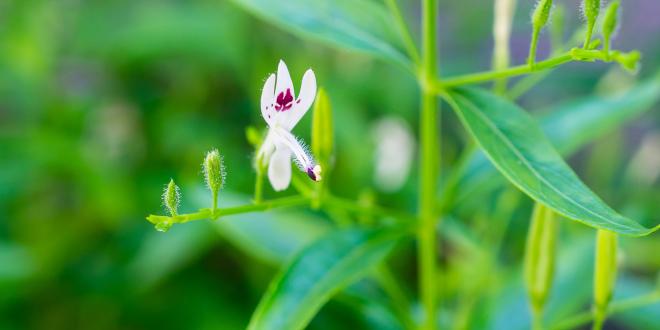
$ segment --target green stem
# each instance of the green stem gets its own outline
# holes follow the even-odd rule
[[[537,47],[538,41],[538,37],[540,28],[535,28],[532,34],[532,36],[530,48],[527,63],[530,68],[532,68],[535,66],[536,58]]]
[[[329,193],[323,194],[323,205],[332,208],[336,208],[348,210],[356,213],[376,215],[385,218],[395,218],[403,222],[412,224],[416,222],[416,218],[412,215],[405,213],[389,209],[376,205],[371,205],[367,207],[354,201],[334,196]]]
[[[417,235],[419,250],[419,287],[421,300],[424,308],[424,319],[422,323],[422,329],[431,330],[436,328],[436,279],[436,237],[435,204],[439,147],[437,142],[439,121],[437,100],[431,85],[437,74],[437,22],[438,0],[423,0],[422,5],[422,66],[421,79],[422,93],[420,123],[420,168],[419,191],[419,222]]]
[[[384,0],[391,14],[394,19],[396,26],[401,37],[405,47],[408,54],[416,64],[419,64],[420,60],[419,54],[411,35],[395,0]]]
[[[660,302],[660,291],[655,291],[650,293],[631,298],[626,299],[619,301],[613,302],[608,309],[608,314],[610,315],[641,307]],[[579,328],[585,325],[594,319],[594,313],[587,311],[575,315],[561,322],[550,328],[550,330],[566,330]]]
[[[255,185],[254,196],[254,204],[258,204],[262,202],[263,190],[263,169],[259,167],[261,165],[257,165],[259,168],[257,168],[256,173]]]
[[[216,219],[223,216],[260,211],[281,207],[286,207],[302,205],[309,203],[309,198],[300,196],[291,196],[258,203],[226,208],[210,209],[207,208],[201,209],[198,212],[186,214],[182,214],[175,216],[171,216],[149,215],[147,218],[148,221],[154,224],[160,223],[166,221],[171,221],[171,223],[184,223],[196,220],[209,219]]]
[[[570,52],[542,61],[536,62],[532,68],[526,64],[508,68],[501,70],[489,71],[459,76],[435,81],[434,86],[433,86],[436,92],[440,92],[445,88],[453,87],[461,85],[479,83],[507,77],[511,77],[549,69],[565,63],[573,61],[574,59]]]

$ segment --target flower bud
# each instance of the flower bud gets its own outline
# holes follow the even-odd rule
[[[619,1],[612,1],[607,8],[603,22],[602,28],[602,32],[604,40],[604,51],[609,59],[609,53],[611,38],[615,32],[618,24],[618,20],[620,3]]]
[[[641,53],[637,51],[633,51],[626,53],[620,53],[616,51],[611,52],[611,57],[621,65],[625,69],[631,72],[636,72],[639,66],[639,62],[641,58]]]
[[[164,205],[171,216],[176,216],[178,212],[178,208],[180,201],[180,189],[175,183],[172,178],[164,190],[162,197],[163,201],[163,205]]]
[[[584,48],[587,48],[591,41],[591,38],[595,24],[599,14],[601,4],[601,0],[583,0],[582,5],[582,13],[587,23],[587,32],[585,41]]]
[[[542,29],[546,24],[550,15],[552,7],[552,0],[539,0],[532,14],[532,24],[533,28],[530,49],[528,59],[528,63],[531,67],[534,64],[536,56],[536,52],[538,41],[538,37]]]
[[[550,34],[551,34],[551,41],[553,52],[560,52],[563,45],[564,28],[565,18],[565,7],[559,3],[552,11],[552,22]]]
[[[248,126],[246,129],[246,138],[249,144],[253,146],[257,150],[262,143],[262,135],[260,131],[259,133],[259,130],[253,126]]]
[[[536,202],[533,212],[527,238],[525,251],[524,266],[524,277],[527,290],[534,313],[538,313],[542,310],[549,293],[553,279],[556,253],[556,243],[558,231],[558,223],[556,214],[549,208]]]
[[[540,31],[546,24],[550,15],[552,7],[552,0],[541,0],[537,2],[537,4],[532,15],[532,24],[534,29]]]
[[[312,139],[311,148],[313,153],[321,164],[325,167],[327,167],[333,152],[333,122],[332,111],[330,101],[325,90],[320,88],[316,97],[313,111],[312,126]]]
[[[205,178],[206,183],[208,187],[211,191],[213,196],[213,208],[214,210],[217,202],[217,197],[219,190],[223,187],[225,180],[225,171],[223,161],[217,149],[213,149],[213,150],[207,153],[203,163],[203,170]]]
[[[597,231],[596,244],[596,249],[594,273],[594,306],[597,314],[604,314],[611,299],[616,279],[617,267],[617,237],[616,233],[600,229]]]

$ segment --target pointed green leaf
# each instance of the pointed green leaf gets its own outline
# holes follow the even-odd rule
[[[626,92],[608,97],[598,96],[593,96],[550,109],[545,116],[538,119],[545,134],[559,152],[564,155],[568,155],[607,132],[613,130],[635,118],[652,107],[660,98],[660,74],[652,78],[640,83]],[[483,191],[500,183],[499,176],[495,176],[495,169],[481,152],[477,152],[470,160],[457,185],[456,202],[468,196],[473,196],[478,191]]]
[[[268,0],[233,0],[238,4],[250,12],[293,33],[320,40],[334,46],[363,52],[378,56],[399,63],[406,67],[411,67],[409,58],[405,55],[404,48],[389,14],[380,2],[360,0],[282,0],[278,1]]]
[[[304,249],[273,281],[258,306],[251,320],[248,328],[252,330],[263,329],[288,329],[292,330],[304,328],[323,305],[338,291],[367,273],[377,264],[382,261],[406,231],[349,229],[335,232],[328,235]]]
[[[566,217],[596,228],[605,229],[626,235],[639,236],[648,234],[659,228],[647,229],[636,222],[619,214],[608,206],[582,182],[556,151],[534,119],[522,109],[505,99],[480,89],[469,88],[459,88],[449,92],[448,99],[464,125],[479,144],[495,167],[511,182],[532,198]]]

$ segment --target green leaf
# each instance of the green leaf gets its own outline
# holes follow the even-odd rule
[[[381,262],[406,231],[398,230],[377,230],[349,229],[331,233],[304,249],[273,281],[256,309],[248,328],[252,330],[263,329],[303,329],[321,307],[336,293],[347,285],[365,275],[376,265]]]
[[[647,229],[636,222],[617,213],[608,206],[584,184],[564,161],[549,141],[537,123],[530,115],[511,102],[486,91],[478,89],[459,88],[449,92],[448,99],[464,125],[480,145],[493,164],[507,179],[532,198],[566,217],[596,228],[604,229],[626,235],[640,236],[649,234],[659,228]]]
[[[295,34],[313,38],[338,47],[364,52],[399,63],[406,67],[411,68],[411,64],[409,59],[402,50],[401,41],[389,14],[381,3],[367,0],[283,0],[279,1],[265,0],[233,0],[238,4],[250,12]]]
[[[593,96],[563,105],[544,111],[547,115],[540,117],[539,121],[543,130],[548,138],[561,154],[566,155],[573,153],[583,146],[610,131],[635,118],[652,107],[660,98],[660,74],[655,77],[640,83],[626,92],[608,97],[598,96]],[[480,191],[484,191],[501,183],[500,176],[494,175],[495,169],[480,151],[470,159],[466,168],[458,182],[455,194],[457,202]]]

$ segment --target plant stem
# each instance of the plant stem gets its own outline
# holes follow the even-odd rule
[[[635,297],[613,302],[608,310],[609,315],[641,307],[660,302],[660,291],[656,291]],[[592,312],[587,311],[575,315],[561,322],[550,328],[550,330],[565,330],[578,328],[593,320],[594,316]]]
[[[412,330],[416,328],[413,320],[411,317],[410,303],[404,292],[400,288],[396,280],[387,266],[384,264],[376,269],[375,277],[378,282],[385,293],[389,296],[392,301],[392,305],[402,322],[405,329]]]
[[[461,85],[479,83],[507,77],[511,77],[544,70],[572,61],[574,59],[570,52],[542,61],[536,62],[532,68],[528,64],[516,66],[501,70],[489,71],[459,76],[442,80],[443,81],[437,80],[434,85],[434,89],[438,92],[445,88],[453,87]]]
[[[424,318],[422,324],[422,329],[431,330],[436,328],[436,253],[435,199],[436,195],[437,173],[439,146],[437,142],[439,121],[437,99],[433,92],[431,84],[437,75],[437,22],[438,0],[423,0],[422,5],[422,65],[421,80],[422,92],[420,122],[420,161],[419,202],[418,249],[419,257],[419,288],[421,300],[424,307]]]
[[[500,70],[509,67],[510,55],[509,45],[512,21],[516,5],[516,0],[496,0],[495,2],[494,14],[495,12],[493,27],[494,48],[493,51],[493,64],[492,66],[494,70]],[[497,93],[502,94],[506,91],[507,85],[507,78],[502,78],[495,81],[494,90]]]
[[[260,165],[257,165],[255,182],[254,199],[254,204],[258,204],[262,202],[263,190],[263,170]]]
[[[396,0],[384,0],[394,20],[405,47],[408,54],[416,64],[419,64],[420,60],[419,54],[411,35],[400,11],[397,5]]]
[[[165,221],[170,221],[175,224],[178,223],[184,223],[196,220],[209,219],[216,219],[222,216],[238,214],[258,211],[262,211],[274,208],[302,205],[309,203],[309,198],[301,196],[291,196],[258,203],[226,208],[219,208],[214,210],[206,208],[198,210],[198,212],[186,214],[182,214],[175,216],[170,216],[148,215],[147,220],[152,223],[155,224]]]

